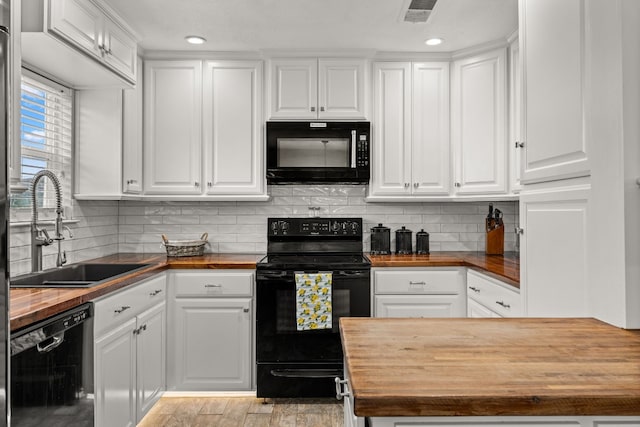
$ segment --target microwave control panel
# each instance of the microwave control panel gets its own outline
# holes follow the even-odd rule
[[[366,134],[360,134],[357,142],[356,143],[356,167],[369,167],[369,142]]]

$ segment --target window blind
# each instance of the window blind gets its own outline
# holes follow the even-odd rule
[[[29,187],[35,174],[44,169],[50,169],[60,180],[64,204],[70,206],[71,192],[73,119],[73,94],[72,90],[42,77],[23,70],[21,86],[20,123],[21,167],[20,180],[23,185]],[[55,190],[49,179],[45,177],[38,182],[36,199],[38,207],[49,208],[55,207]],[[28,190],[11,196],[11,206],[17,208],[31,208],[31,192]]]

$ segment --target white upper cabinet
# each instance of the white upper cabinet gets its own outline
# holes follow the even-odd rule
[[[373,94],[374,105],[373,110],[372,141],[372,177],[370,187],[371,195],[409,195],[412,188],[408,185],[410,181],[411,147],[411,62],[381,62],[373,64],[374,89]]]
[[[590,175],[590,169],[585,131],[584,89],[585,81],[585,0],[566,0],[560,2],[552,0],[520,0],[519,6],[520,26],[520,52],[522,56],[523,74],[524,119],[523,128],[523,167],[522,178],[524,183],[538,182]]]
[[[264,194],[264,180],[262,130],[262,61],[207,61],[204,67],[204,109],[203,130],[206,164],[207,194]]]
[[[365,119],[365,74],[366,61],[358,59],[314,59],[274,59],[270,61],[269,73],[270,87],[270,111],[269,118],[274,119]]]
[[[510,187],[511,192],[519,192],[521,188],[522,136],[521,130],[522,116],[522,85],[519,46],[519,42],[517,38],[509,45],[509,137],[508,141],[509,153]]]
[[[126,194],[138,194],[142,192],[143,162],[143,80],[143,66],[142,59],[138,58],[137,71],[137,84],[135,88],[129,89],[123,91],[123,109],[122,150],[122,192]]]
[[[414,195],[448,195],[450,190],[450,146],[449,129],[450,125],[449,116],[449,64],[440,62],[434,63],[413,63],[413,87],[411,172],[411,190]]]
[[[442,62],[411,63],[407,62],[379,62],[373,64],[374,76],[374,106],[372,179],[370,189],[370,196],[448,196],[450,189],[449,99],[449,64]]]
[[[123,86],[121,79],[114,76],[113,71],[128,83],[136,83],[137,42],[122,20],[111,11],[107,11],[101,4],[90,0],[23,0],[22,5],[22,48],[25,61],[71,84],[75,87]]]
[[[202,101],[202,61],[167,61],[156,60],[145,62],[144,79],[145,118],[144,129],[144,182],[145,194],[201,194],[201,150],[202,146],[201,131]]]
[[[453,65],[452,104],[452,139],[455,163],[454,184],[456,194],[464,195],[471,194],[502,194],[507,192],[507,159],[506,138],[507,126],[506,103],[506,47],[494,51],[455,61]]]

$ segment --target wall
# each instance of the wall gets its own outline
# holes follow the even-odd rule
[[[130,201],[73,201],[73,222],[68,224],[74,236],[62,242],[69,263],[78,262],[118,252],[138,252],[157,253],[164,252],[160,235],[165,234],[171,239],[196,239],[206,232],[210,235],[207,252],[237,252],[266,253],[266,221],[267,217],[309,216],[309,206],[320,206],[320,216],[362,217],[364,222],[364,250],[368,252],[370,245],[370,228],[380,223],[391,228],[392,249],[395,243],[394,231],[403,225],[413,231],[415,249],[415,233],[423,228],[430,234],[431,251],[484,250],[484,221],[488,208],[488,202],[406,203],[365,203],[366,186],[269,186],[269,192],[272,197],[269,202],[164,202]],[[12,211],[12,221],[20,221],[20,225],[10,227],[10,271],[12,276],[28,273],[31,269],[30,252],[29,211],[18,213]],[[516,245],[514,227],[518,220],[518,202],[497,202],[493,205],[505,213],[505,251],[513,251]],[[43,268],[55,267],[57,244],[43,248]],[[53,223],[46,226],[52,236]]]
[[[73,201],[73,223],[66,224],[72,230],[73,238],[68,240],[68,232],[64,232],[66,240],[62,242],[62,248],[66,251],[68,263],[78,262],[118,252],[118,201]],[[10,273],[12,277],[31,272],[30,244],[31,240],[29,223],[30,211],[26,210],[19,212],[12,210],[11,215],[12,223],[18,221],[18,225],[12,224],[9,230],[10,250]],[[57,243],[43,248],[43,269],[55,267],[57,252]],[[53,235],[53,222],[44,226],[52,237]]]
[[[197,238],[204,232],[209,233],[210,252],[256,252],[261,253],[266,251],[266,217],[309,216],[309,206],[320,206],[320,216],[362,217],[365,225],[364,250],[368,252],[370,245],[370,228],[380,223],[392,229],[392,249],[395,243],[395,230],[404,225],[413,231],[415,249],[415,233],[423,228],[430,234],[430,247],[432,251],[484,250],[484,219],[488,210],[488,203],[483,202],[415,203],[366,203],[364,198],[367,187],[354,185],[312,186],[269,186],[269,193],[272,197],[269,202],[146,202],[120,201],[119,220],[119,252],[157,252],[163,250],[160,245],[162,232],[172,240]],[[505,212],[505,250],[512,251],[515,247],[515,236],[513,232],[518,211],[518,202],[498,202],[493,205]]]

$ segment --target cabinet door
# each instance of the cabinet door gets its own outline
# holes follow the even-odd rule
[[[457,194],[474,194],[505,193],[507,175],[506,158],[506,48],[454,62],[452,94],[452,137],[455,160],[455,186]]]
[[[264,194],[262,126],[262,61],[210,61],[205,63],[204,74],[204,142],[207,166],[207,194]]]
[[[377,295],[374,297],[375,303],[375,317],[420,317],[424,318],[443,317],[466,317],[466,312],[465,301],[462,295]]]
[[[517,39],[510,44],[509,51],[509,138],[507,142],[510,156],[509,162],[510,180],[510,191],[516,193],[521,190],[521,185],[522,139],[521,127],[522,119],[522,86],[519,45]]]
[[[115,427],[136,426],[135,388],[136,378],[136,342],[134,332],[136,325],[136,319],[130,320],[96,340],[94,348],[95,372],[95,413],[96,427]]]
[[[270,79],[271,83],[270,100],[271,109],[269,118],[292,119],[317,119],[317,59],[279,59],[270,61]]]
[[[151,194],[201,194],[201,141],[202,61],[146,61],[144,71],[145,124],[144,129],[144,182],[145,192]]]
[[[559,2],[552,0],[521,0],[519,4],[520,27],[520,42],[523,68],[524,98],[524,128],[523,173],[522,178],[525,183],[547,181],[556,179],[589,175],[590,171],[584,121],[585,49],[585,0],[570,0]]]
[[[104,17],[104,21],[103,44],[104,54],[103,58],[105,63],[128,79],[134,82],[136,81],[137,57],[137,44],[135,39],[119,25],[108,17]]]
[[[166,304],[163,302],[143,313],[138,317],[137,328],[138,332],[137,337],[137,393],[136,404],[138,422],[142,419],[160,397],[162,392],[165,388],[166,356]]]
[[[496,313],[487,308],[479,303],[469,298],[467,301],[467,317],[472,318],[482,318],[501,317]]]
[[[175,298],[172,342],[169,348],[173,353],[172,368],[174,376],[171,388],[178,390],[205,391],[249,390],[251,386],[251,368],[252,364],[251,349],[251,298],[233,299],[213,298],[185,299]]]
[[[410,172],[411,157],[411,63],[405,62],[381,62],[373,64],[374,82],[374,119],[372,145],[372,179],[370,188],[372,195],[403,195],[410,194],[411,170]]]
[[[448,195],[450,186],[449,91],[449,63],[413,63],[413,72],[412,151],[412,194],[427,195]]]
[[[318,90],[318,119],[365,119],[365,71],[366,61],[362,60],[338,59],[318,59],[318,66],[319,83]]]
[[[142,192],[143,150],[143,79],[142,74],[143,66],[141,58],[137,58],[137,83],[135,88],[123,91],[123,119],[122,148],[123,152],[122,165],[122,193],[136,194]]]
[[[587,243],[589,191],[588,185],[553,189],[547,192],[537,191],[523,191],[520,196],[520,221],[524,230],[521,240],[521,290],[525,307],[525,315],[532,317],[573,317],[588,316],[587,263]]]
[[[85,0],[49,0],[49,29],[53,32],[92,55],[101,59],[102,53],[100,48],[103,44],[102,35],[103,21],[103,13],[92,2]]]

